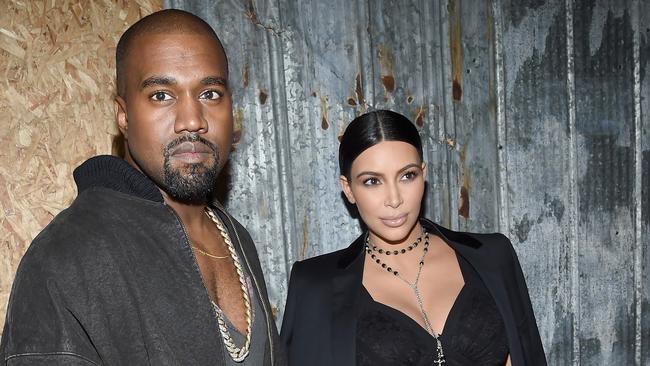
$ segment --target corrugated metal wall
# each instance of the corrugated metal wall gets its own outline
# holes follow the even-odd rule
[[[236,120],[241,129],[240,142],[229,166],[227,206],[250,230],[257,243],[274,303],[281,317],[290,265],[295,260],[342,248],[361,232],[358,223],[348,215],[337,182],[337,139],[349,121],[369,107],[394,109],[410,117],[422,131],[429,169],[426,211],[429,217],[451,228],[484,232],[502,231],[511,238],[524,268],[550,365],[650,365],[650,139],[648,66],[650,55],[650,1],[492,0],[459,1],[411,0],[327,0],[248,0],[200,4],[194,1],[167,1],[166,6],[186,9],[208,19],[223,39],[230,61]]]

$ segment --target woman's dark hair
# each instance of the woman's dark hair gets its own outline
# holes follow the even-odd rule
[[[339,148],[339,161],[340,173],[350,180],[350,172],[353,161],[365,150],[383,141],[399,141],[408,143],[415,147],[422,162],[423,154],[421,139],[417,130],[413,123],[407,118],[399,113],[388,110],[376,110],[361,115],[353,120],[348,126],[343,134]]]

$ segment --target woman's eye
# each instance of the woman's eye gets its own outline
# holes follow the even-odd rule
[[[376,185],[380,183],[378,179],[376,178],[369,178],[363,181],[363,183],[364,185],[369,186]]]
[[[161,92],[155,92],[151,97],[154,101],[161,102],[171,100],[171,96],[168,93],[160,91]]]
[[[216,100],[220,98],[221,96],[222,95],[218,92],[214,90],[209,90],[207,91],[206,91],[200,96],[204,99],[212,100]]]
[[[407,172],[402,176],[402,180],[406,180],[410,181],[416,178],[417,177],[417,173],[412,171],[408,171],[410,172]]]

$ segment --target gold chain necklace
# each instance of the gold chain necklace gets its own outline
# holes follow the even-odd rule
[[[252,326],[251,313],[251,306],[246,282],[241,263],[226,229],[214,212],[210,209],[206,207],[206,213],[215,224],[222,236],[228,248],[238,275],[246,311],[246,319],[247,325],[245,341],[241,348],[236,346],[229,331],[222,312],[214,301],[211,301],[218,323],[223,342],[231,358],[236,362],[242,362],[248,356],[250,347]]]
[[[214,255],[202,250],[199,248],[193,245],[192,244],[192,248],[199,253],[210,258],[217,259],[225,259],[230,258],[230,255],[222,256],[218,256]]]

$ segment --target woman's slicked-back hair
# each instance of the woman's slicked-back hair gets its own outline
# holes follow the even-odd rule
[[[400,141],[410,144],[416,148],[421,161],[423,161],[423,152],[421,139],[417,130],[413,123],[407,118],[399,113],[388,110],[376,110],[361,115],[353,120],[348,126],[343,134],[339,148],[339,160],[340,174],[350,179],[351,166],[354,160],[363,152],[367,149],[383,141]]]

